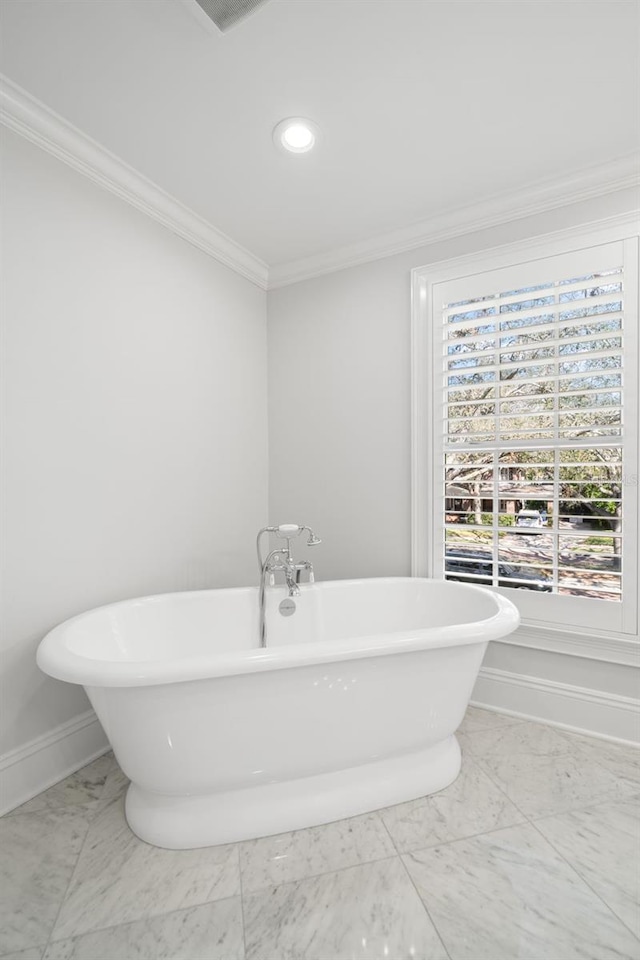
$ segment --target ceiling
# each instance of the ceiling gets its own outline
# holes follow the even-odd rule
[[[2,9],[2,70],[7,76],[271,266],[334,250],[493,196],[619,158],[640,147],[638,0],[272,0],[224,35],[195,15],[192,0],[3,0]],[[271,136],[274,125],[286,116],[307,116],[319,125],[323,138],[313,153],[288,157],[275,149]]]

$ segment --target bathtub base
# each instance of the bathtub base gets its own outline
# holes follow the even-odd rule
[[[455,780],[461,768],[460,748],[454,735],[445,740],[420,751],[325,774],[245,789],[201,796],[169,796],[150,793],[131,782],[126,797],[126,818],[133,832],[145,842],[168,849],[186,849],[242,841],[332,822],[424,796],[443,789]]]

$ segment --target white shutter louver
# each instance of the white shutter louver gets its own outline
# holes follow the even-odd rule
[[[441,314],[443,327],[441,491],[444,577],[502,587],[612,601],[621,600],[623,519],[622,472],[624,292],[622,265],[492,292],[446,304]]]

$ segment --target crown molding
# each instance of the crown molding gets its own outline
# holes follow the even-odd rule
[[[272,266],[269,271],[269,290],[281,287],[468,234],[625,189],[640,186],[640,154],[634,153],[604,164],[581,170],[572,175],[550,181],[539,182],[523,189],[494,196],[478,203],[446,211],[431,218],[385,234],[323,253]]]
[[[4,76],[0,75],[0,122],[158,222],[185,240],[263,289],[267,289],[268,269],[264,262],[192,211],[94,140]]]
[[[557,180],[540,182],[522,190],[498,195],[475,204],[447,211],[427,220],[366,240],[318,254],[269,267],[266,263],[212,225],[9,79],[0,74],[0,122],[158,222],[185,240],[263,289],[274,289],[496,226],[571,204],[640,185],[640,154],[631,154],[605,164],[589,168]]]

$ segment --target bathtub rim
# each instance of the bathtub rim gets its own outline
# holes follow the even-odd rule
[[[494,602],[497,611],[490,617],[466,623],[318,642],[301,645],[260,648],[167,660],[121,661],[100,660],[83,656],[67,648],[65,636],[70,626],[99,612],[132,604],[214,593],[258,592],[253,586],[170,592],[127,599],[98,606],[66,620],[48,632],[39,644],[36,657],[38,666],[44,673],[56,679],[89,687],[139,687],[218,678],[321,664],[487,642],[509,635],[520,624],[520,614],[512,601],[487,587],[414,577],[381,577],[317,582],[317,586],[398,583],[435,582],[445,590],[453,587],[488,597]]]

